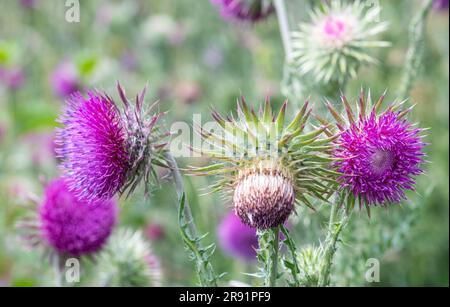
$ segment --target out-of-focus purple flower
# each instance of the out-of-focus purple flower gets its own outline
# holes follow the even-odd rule
[[[74,93],[80,89],[80,83],[79,78],[76,67],[73,63],[68,61],[64,61],[57,66],[53,72],[51,76],[51,85],[55,95],[59,96],[64,98]]]
[[[231,212],[223,218],[218,228],[218,236],[220,245],[225,252],[234,257],[247,261],[256,260],[256,250],[258,247],[258,240],[256,234],[256,229],[242,223],[239,217],[233,212]]]
[[[151,241],[158,241],[164,238],[165,234],[165,232],[163,226],[157,223],[150,223],[145,229],[144,235]]]
[[[442,11],[447,10],[448,10],[449,6],[449,0],[434,0],[433,7],[434,9]]]
[[[0,146],[6,134],[6,126],[2,123],[0,121]]]
[[[232,21],[238,20],[239,21],[243,21],[256,22],[264,19],[274,12],[274,7],[271,0],[211,0],[212,3],[217,5],[221,7],[221,14],[224,19]]]
[[[23,7],[28,8],[35,8],[37,6],[38,2],[38,0],[19,0],[19,2]]]
[[[128,71],[133,71],[137,69],[138,64],[136,56],[134,52],[130,50],[127,50],[122,54],[121,59],[120,61],[123,68]]]
[[[63,179],[56,179],[46,187],[44,200],[39,209],[39,215],[42,234],[47,244],[56,250],[59,254],[67,254],[73,256],[78,256],[95,252],[101,248],[109,236],[116,222],[117,210],[116,203],[112,200],[102,200],[91,202],[85,202],[78,200],[74,194],[70,192],[66,183]]]
[[[176,84],[175,91],[177,98],[182,102],[186,104],[191,104],[197,101],[200,97],[202,93],[201,87],[195,82],[187,80],[183,80]]]
[[[24,141],[28,146],[30,150],[31,159],[34,165],[42,165],[45,161],[52,160],[56,159],[56,151],[54,141],[54,137],[53,133],[45,132],[36,132],[27,134],[24,138]]]
[[[223,61],[223,53],[218,47],[214,46],[210,46],[204,51],[202,59],[204,64],[211,69],[216,69],[222,65]]]
[[[420,167],[423,162],[425,144],[421,138],[422,129],[418,128],[404,117],[407,112],[395,111],[390,108],[380,114],[374,108],[369,113],[365,111],[365,100],[361,94],[360,103],[362,112],[355,117],[348,104],[345,105],[350,122],[346,128],[340,124],[341,133],[334,156],[339,159],[336,163],[339,172],[343,174],[340,180],[344,186],[348,188],[353,195],[360,200],[360,204],[371,206],[379,205],[384,206],[390,203],[397,203],[406,198],[404,190],[414,190],[415,181],[414,177],[424,172]]]
[[[11,90],[17,90],[21,87],[22,87],[25,82],[25,75],[24,70],[18,67],[6,68],[4,68],[0,67],[0,83],[5,85],[4,86]]]

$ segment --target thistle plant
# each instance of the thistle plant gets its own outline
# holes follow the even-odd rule
[[[335,202],[331,211],[328,232],[324,247],[324,254],[320,272],[319,286],[329,285],[331,265],[338,240],[341,232],[347,223],[352,209],[357,202],[360,208],[365,207],[370,217],[371,206],[381,206],[386,207],[406,199],[405,190],[414,190],[415,177],[423,172],[421,166],[424,162],[425,155],[423,151],[426,144],[422,141],[422,133],[424,129],[419,128],[408,120],[407,116],[414,107],[402,108],[405,101],[395,101],[382,111],[382,105],[385,98],[385,93],[373,104],[369,91],[367,98],[362,90],[358,99],[356,114],[345,96],[340,96],[345,112],[342,116],[330,103],[326,104],[335,121],[339,134],[333,154],[336,159],[334,164],[341,175],[338,179],[341,185],[335,196]],[[327,124],[325,120],[318,118],[322,123]],[[346,210],[340,210],[344,206]]]
[[[191,167],[190,172],[195,175],[217,175],[218,179],[208,190],[212,192],[221,191],[225,197],[232,197],[235,212],[243,223],[259,229],[260,250],[266,250],[266,245],[271,245],[272,268],[276,268],[278,247],[278,226],[284,224],[295,208],[295,204],[302,204],[314,209],[313,200],[326,201],[331,189],[335,184],[333,177],[336,173],[330,168],[332,143],[336,136],[322,137],[327,126],[314,128],[308,125],[311,112],[307,101],[289,124],[285,124],[285,112],[287,105],[286,100],[277,115],[273,113],[268,98],[258,114],[248,107],[243,97],[237,104],[237,117],[229,116],[225,119],[218,112],[213,111],[212,115],[218,126],[218,132],[205,131],[199,127],[198,131],[209,148],[196,149],[213,160],[212,164],[202,167]],[[273,283],[277,270],[270,272],[272,277],[268,278]],[[263,231],[271,228],[274,233],[270,235]]]
[[[377,35],[385,31],[388,26],[387,22],[378,21],[381,10],[380,6],[375,4],[369,6],[363,1],[348,1],[334,0],[315,7],[310,13],[310,21],[301,23],[298,30],[292,33],[292,58],[300,76],[309,76],[309,81],[325,84],[336,81],[342,89],[347,79],[356,77],[358,69],[361,65],[378,63],[376,59],[371,55],[370,48],[390,46],[387,42],[375,39]]]

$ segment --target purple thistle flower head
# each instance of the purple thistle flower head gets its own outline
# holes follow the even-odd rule
[[[271,1],[267,0],[211,0],[212,3],[217,5],[221,7],[221,14],[224,19],[231,21],[241,21],[256,22],[264,19],[274,12],[274,7]]]
[[[53,90],[56,95],[64,98],[76,92],[80,89],[80,84],[78,74],[75,66],[73,63],[65,61],[61,63],[56,67],[51,76],[51,83]]]
[[[152,164],[155,160],[160,159],[166,143],[158,143],[164,135],[159,134],[156,124],[163,113],[154,115],[150,113],[156,104],[152,105],[147,112],[143,113],[143,102],[145,94],[145,88],[136,98],[135,106],[127,100],[124,90],[118,85],[120,96],[124,105],[123,110],[119,109],[113,100],[105,94],[95,91],[88,92],[88,96],[84,97],[79,93],[72,95],[68,101],[68,105],[64,114],[59,120],[64,126],[57,130],[56,137],[57,153],[62,162],[62,166],[70,189],[76,193],[78,197],[86,200],[103,199],[108,199],[118,192],[123,192],[129,188],[130,194],[142,178],[145,182],[146,193],[151,179],[155,179]]]
[[[442,11],[448,10],[449,6],[449,0],[434,0],[433,7],[433,8],[437,10]]]
[[[421,135],[422,129],[418,128],[405,117],[411,108],[404,111],[398,110],[399,105],[393,105],[383,112],[379,113],[378,110],[384,98],[384,94],[373,107],[366,108],[371,104],[370,95],[367,103],[362,92],[359,101],[360,114],[355,116],[345,97],[341,97],[348,116],[348,123],[329,105],[341,131],[340,137],[337,141],[337,148],[334,152],[334,156],[339,159],[335,165],[342,176],[340,180],[359,201],[360,205],[373,206],[379,205],[384,206],[390,203],[397,203],[406,198],[404,190],[414,190],[415,181],[414,177],[423,172],[420,166],[424,161],[424,155],[423,150],[425,145]]]
[[[232,256],[247,261],[252,261],[256,260],[256,250],[259,246],[255,228],[253,228],[242,223],[240,219],[234,212],[231,212],[223,218],[218,228],[218,235],[220,244],[223,250]]]
[[[78,256],[95,252],[101,248],[109,236],[116,222],[117,210],[116,203],[112,200],[100,200],[92,202],[88,202],[80,201],[69,189],[64,179],[60,178],[53,181],[46,187],[44,200],[39,209],[39,216],[41,227],[42,235],[47,244],[54,248],[59,254],[67,254],[71,256]]]

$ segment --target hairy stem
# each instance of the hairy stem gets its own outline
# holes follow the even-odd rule
[[[274,228],[265,230],[257,230],[257,234],[258,238],[259,248],[257,251],[257,256],[260,266],[260,276],[263,280],[264,286],[268,287],[272,287],[276,286],[276,282],[278,275],[278,262],[279,240],[279,226]]]
[[[214,244],[204,248],[200,241],[206,235],[199,236],[192,214],[191,209],[186,198],[185,190],[183,181],[177,162],[169,152],[165,153],[165,158],[171,170],[176,190],[179,200],[178,216],[180,229],[182,238],[188,249],[191,252],[196,264],[198,278],[201,286],[217,286],[217,278],[213,269],[211,262],[209,261],[210,257],[214,251]]]
[[[179,170],[178,164],[174,158],[170,153],[166,153],[165,156],[171,170],[174,182],[177,195],[180,200],[185,191],[183,179]],[[186,218],[190,236],[197,236],[198,232],[195,224],[193,218],[192,214],[191,209],[187,200],[185,200],[184,215]]]
[[[347,213],[345,209],[342,205],[343,199],[341,196],[336,194],[335,202],[332,206],[329,220],[327,233],[322,254],[322,258],[320,267],[319,276],[318,286],[324,287],[325,286],[329,286],[330,282],[331,267],[336,250],[336,244],[342,231],[347,224],[351,213]]]
[[[270,278],[269,286],[271,287],[275,287],[278,274],[278,261],[279,241],[279,227],[276,227],[272,229],[274,236],[274,238],[272,244],[273,251],[271,260],[272,264]]]
[[[408,97],[414,82],[418,75],[422,65],[425,31],[426,19],[431,9],[434,0],[424,0],[424,1],[418,13],[414,17],[411,22],[409,30],[409,34],[410,38],[409,47],[406,57],[404,74],[402,80],[400,91],[400,98],[405,99]]]

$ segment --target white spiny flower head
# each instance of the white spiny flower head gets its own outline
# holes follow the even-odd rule
[[[159,286],[161,281],[162,274],[159,260],[153,253],[149,243],[144,238],[143,234],[139,231],[134,231],[130,229],[119,229],[111,237],[106,247],[98,257],[98,281],[100,285],[105,286],[126,286],[124,287],[135,286],[141,287],[150,286]]]
[[[363,64],[377,63],[376,59],[370,55],[369,48],[390,46],[388,42],[377,40],[376,36],[387,29],[388,24],[379,20],[381,8],[376,2],[359,1],[332,0],[313,9],[310,13],[310,22],[299,24],[299,30],[292,33],[293,47],[292,57],[300,75],[313,75],[315,81],[325,83],[332,81],[342,82],[347,79],[356,77],[357,69]]]

